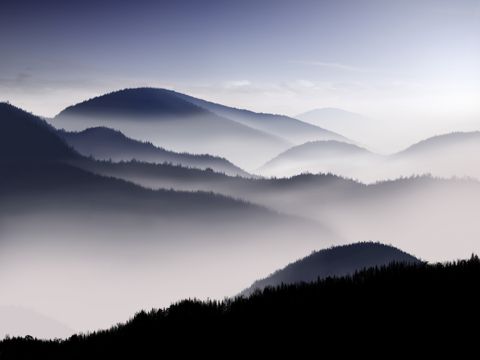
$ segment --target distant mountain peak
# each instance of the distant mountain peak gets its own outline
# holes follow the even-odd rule
[[[450,133],[437,135],[420,141],[410,146],[404,150],[394,155],[401,155],[405,155],[412,154],[418,152],[439,149],[454,145],[461,145],[471,141],[478,141],[480,145],[480,131],[473,131],[469,132],[452,132]]]
[[[172,91],[165,89],[150,88],[145,87],[141,88],[128,88],[112,92],[86,100],[75,105],[68,107],[56,116],[87,116],[91,115],[126,116],[136,115],[149,116],[188,116],[205,113],[205,110],[180,98]]]

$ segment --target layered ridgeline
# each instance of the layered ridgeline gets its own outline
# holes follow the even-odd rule
[[[226,107],[196,99],[170,90],[147,88],[122,90],[94,98],[69,107],[57,115],[54,120],[57,127],[73,130],[83,130],[90,127],[105,126],[119,130],[129,137],[151,142],[155,145],[170,149],[174,151],[201,154],[206,153],[223,157],[247,170],[256,168],[280,152],[296,144],[315,139],[343,139],[341,136],[295,119],[276,115],[260,114]]]
[[[472,177],[480,180],[480,159],[472,154],[480,152],[480,132],[461,132],[442,135],[429,138],[411,146],[403,151],[387,156],[381,156],[356,145],[335,141],[322,141],[310,142],[293,147],[281,153],[266,163],[258,169],[257,173],[267,176],[290,176],[306,172],[311,173],[331,172],[337,175],[358,179],[367,183],[415,175],[430,174],[434,176],[447,178],[454,177]]]
[[[442,179],[425,176],[403,178],[375,183],[369,185],[330,174],[307,174],[286,178],[247,178],[227,176],[223,174],[179,167],[171,165],[90,163],[85,166],[89,171],[130,181],[152,188],[171,188],[184,191],[211,191],[231,197],[244,199],[276,210],[280,212],[312,219],[328,225],[346,241],[352,242],[388,239],[389,243],[417,254],[430,261],[447,260],[453,256],[464,257],[473,252],[480,252],[480,246],[477,240],[480,235],[480,230],[475,219],[476,215],[480,210],[480,184],[477,180],[459,179]]]
[[[407,132],[411,134],[409,130],[404,127],[398,121],[393,127],[391,122],[378,120],[364,115],[336,108],[319,108],[294,116],[303,121],[341,134],[349,138],[354,139],[362,146],[366,146],[375,151],[389,151],[398,139],[398,132]]]
[[[288,265],[265,278],[254,282],[250,287],[242,292],[241,295],[247,296],[258,290],[262,290],[267,287],[272,287],[307,282],[312,282],[329,277],[340,277],[350,275],[368,268],[385,266],[395,263],[419,264],[420,260],[409,254],[394,247],[378,243],[357,243],[348,245],[334,247],[315,252],[308,256]]]
[[[119,131],[104,127],[95,127],[79,132],[58,131],[59,135],[71,146],[77,151],[85,156],[90,156],[98,160],[110,160],[115,162],[137,160],[137,161],[160,164],[167,163],[189,167],[203,169],[210,169],[230,175],[248,176],[249,174],[233,164],[226,159],[205,154],[198,155],[169,151],[160,147],[156,147],[152,143],[135,140],[127,137]]]
[[[480,131],[473,132],[456,132],[432,137],[419,142],[392,156],[392,161],[399,169],[406,168],[413,172],[420,172],[429,173],[435,176],[448,177],[473,177],[480,180],[480,158],[474,154],[480,153]]]
[[[51,319],[59,319],[67,326],[77,331],[85,331],[110,326],[138,309],[164,305],[188,296],[219,298],[233,294],[252,278],[307,251],[332,242],[336,237],[324,227],[313,222],[281,214],[258,205],[209,192],[168,190],[149,190],[122,179],[106,176],[104,167],[118,165],[134,171],[140,162],[115,164],[84,158],[64,142],[51,127],[40,119],[8,104],[0,104],[1,159],[0,164],[0,255],[2,294],[0,305],[15,305],[35,310]],[[203,174],[221,174],[210,171],[162,165],[142,164],[154,167],[160,173],[169,166]],[[0,322],[0,334],[10,333],[8,324]],[[38,333],[33,335],[42,337],[47,334]],[[245,263],[253,264],[245,270]]]
[[[381,156],[373,153],[357,145],[331,140],[329,141],[316,141],[310,142],[290,148],[269,161],[257,170],[258,173],[267,176],[292,176],[304,173],[333,173],[344,177],[355,178],[360,174],[366,174],[360,178],[364,181],[367,174],[373,178],[377,176],[376,169],[385,159]]]
[[[178,96],[194,104],[219,115],[245,125],[277,136],[295,144],[303,143],[307,141],[322,140],[329,139],[349,142],[350,140],[336,132],[290,117],[284,115],[263,113],[257,113],[249,110],[234,108],[196,98],[184,94],[174,93]]]
[[[430,354],[441,339],[457,350],[473,335],[470,324],[478,322],[480,260],[473,255],[469,260],[443,264],[405,263],[363,270],[354,275],[266,289],[247,298],[241,297],[220,301],[183,300],[164,309],[138,312],[131,320],[104,331],[73,336],[63,341],[42,341],[30,338],[13,338],[0,342],[0,352],[5,359],[125,359],[149,357],[152,353],[173,352],[178,356],[225,356],[225,348],[232,349],[243,356],[250,356],[254,345],[257,354],[283,354],[287,351],[297,354],[308,354],[320,344],[323,351],[331,351],[339,355],[350,355],[352,346],[359,352],[369,356],[385,352],[376,346],[365,346],[373,341],[394,347],[398,345],[398,339],[402,339],[402,350],[410,352],[425,348]],[[276,346],[266,340],[266,336],[275,339]],[[433,343],[425,335],[432,335]]]
[[[47,161],[71,160],[79,157],[77,153],[63,142],[57,135],[55,129],[45,122],[37,117],[11,105],[6,103],[0,103],[0,162],[24,162]]]

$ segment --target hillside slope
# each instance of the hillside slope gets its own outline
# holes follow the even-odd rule
[[[354,274],[354,273],[367,268],[384,266],[394,263],[402,263],[417,264],[421,262],[418,259],[394,247],[378,243],[357,243],[353,244],[335,247],[315,252],[308,256],[288,265],[265,278],[254,282],[250,287],[242,292],[242,295],[251,295],[254,291],[263,289],[266,287],[273,287],[304,282],[311,282],[329,277],[340,277]]]
[[[212,156],[207,154],[199,155],[169,151],[165,149],[157,147],[150,143],[138,141],[127,137],[120,132],[109,128],[101,127],[90,128],[80,132],[73,132],[59,131],[59,135],[71,146],[77,151],[85,156],[90,156],[98,160],[127,161],[134,160],[158,164],[167,163],[202,169],[210,169],[230,175],[248,176],[249,174],[225,159]]]
[[[276,153],[289,147],[292,143],[282,138],[218,115],[186,100],[169,90],[148,88],[139,88],[121,90],[94,98],[66,108],[55,117],[54,122],[57,127],[69,130],[84,130],[90,127],[104,126],[119,130],[129,137],[150,142],[157,146],[170,149],[177,152],[186,152],[196,154],[209,154],[223,157],[246,169],[258,166]]]
[[[402,349],[408,352],[422,349],[431,353],[441,338],[456,350],[472,335],[470,324],[479,320],[476,310],[480,295],[478,280],[480,273],[480,261],[477,256],[467,260],[444,264],[397,264],[377,269],[366,269],[350,277],[321,280],[314,283],[284,286],[259,292],[247,298],[237,298],[233,300],[201,302],[196,300],[184,300],[165,309],[138,312],[130,321],[107,330],[85,335],[80,334],[63,341],[42,341],[25,338],[8,339],[0,343],[0,350],[7,359],[36,359],[40,358],[59,359],[79,359],[83,358],[114,359],[146,356],[159,350],[159,343],[163,351],[173,351],[180,356],[191,355],[224,356],[226,346],[247,357],[253,345],[258,354],[283,354],[287,351],[297,354],[309,354],[321,344],[323,351],[332,351],[340,355],[350,355],[352,345],[358,354],[385,354],[377,345],[366,346],[371,340],[393,347],[398,345],[398,338],[402,339]],[[282,346],[274,346],[266,337],[275,339]],[[434,336],[431,342],[426,333]]]

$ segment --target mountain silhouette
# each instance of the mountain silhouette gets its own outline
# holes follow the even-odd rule
[[[452,152],[466,145],[475,145],[480,147],[480,131],[476,131],[472,132],[457,132],[439,135],[428,138],[410,146],[406,149],[395,154],[397,157],[406,156],[418,155],[421,154],[432,155],[436,152]]]
[[[242,356],[249,356],[254,346],[256,354],[283,355],[287,352],[306,356],[321,343],[322,350],[348,356],[353,346],[358,354],[369,356],[386,351],[368,346],[372,340],[393,347],[398,346],[398,338],[402,339],[402,349],[408,352],[425,350],[431,353],[438,341],[444,341],[456,351],[470,338],[474,344],[471,325],[476,323],[479,297],[477,282],[480,272],[480,259],[473,255],[469,260],[435,264],[419,263],[398,263],[362,270],[350,276],[318,280],[312,283],[290,284],[259,291],[246,298],[238,297],[233,299],[201,301],[194,299],[186,299],[164,308],[140,311],[130,320],[105,330],[75,335],[65,340],[43,341],[30,337],[6,339],[0,342],[0,354],[6,359],[120,359],[147,358],[158,351],[173,352],[178,356],[225,356],[225,348],[234,349]],[[429,341],[425,334],[433,336],[433,343]],[[350,348],[343,351],[345,344]]]
[[[137,88],[117,91],[91,99],[69,107],[58,114],[53,121],[56,127],[78,131],[93,127],[103,126],[117,129],[129,137],[150,142],[157,146],[178,152],[186,152],[196,154],[202,154],[206,153],[226,158],[244,168],[250,168],[258,166],[269,158],[292,145],[289,141],[279,137],[218,115],[186,100],[177,94],[169,90],[149,88]]]
[[[258,173],[269,176],[291,176],[306,172],[315,173],[326,173],[331,172],[343,176],[354,178],[356,167],[360,167],[364,171],[366,167],[372,166],[378,162],[381,157],[363,148],[353,144],[332,140],[327,141],[315,141],[295,146],[281,153],[266,163],[257,170]]]
[[[156,146],[179,152],[201,154],[206,153],[226,158],[245,169],[249,170],[257,168],[277,154],[291,147],[308,141],[323,140],[351,141],[341,135],[293,118],[281,115],[258,113],[242,109],[238,109],[210,102],[166,89],[144,88],[136,88],[117,91],[91,99],[69,107],[58,114],[53,121],[57,127],[79,131],[91,127],[103,126],[118,129],[129,137],[152,143]]]
[[[285,285],[306,282],[312,282],[329,277],[340,277],[350,275],[367,268],[386,266],[392,263],[402,263],[419,264],[420,260],[394,247],[378,243],[356,243],[348,245],[334,247],[316,252],[306,257],[288,265],[284,268],[277,271],[265,278],[254,282],[250,287],[242,292],[241,295],[247,296],[258,290],[262,290],[266,287],[275,287],[283,284]]]
[[[104,127],[97,127],[95,128],[90,128],[80,132],[73,132],[59,131],[59,135],[71,146],[80,153],[85,156],[90,156],[99,160],[125,161],[134,160],[159,164],[164,163],[178,164],[183,166],[204,169],[210,169],[230,175],[248,176],[249,174],[234,165],[225,159],[206,154],[196,155],[185,153],[178,153],[170,151],[157,147],[150,143],[138,141],[127,137],[119,131]]]
[[[234,108],[196,98],[184,94],[174,93],[178,96],[194,104],[207,110],[250,127],[275,135],[296,144],[314,140],[326,140],[351,141],[341,135],[333,132],[300,120],[283,115],[263,113],[257,113],[249,110]]]
[[[295,146],[281,153],[255,171],[259,174],[265,176],[292,176],[306,172],[311,173],[330,172],[340,176],[359,180],[366,183],[372,183],[385,180],[393,180],[398,178],[429,174],[436,177],[448,178],[455,177],[469,177],[480,179],[480,159],[471,155],[480,151],[480,132],[456,132],[432,137],[414,144],[402,151],[389,155],[380,155],[353,144],[335,141],[317,141]]]
[[[442,177],[472,177],[480,180],[480,159],[472,154],[480,152],[480,131],[473,132],[458,132],[440,135],[428,138],[413,145],[404,150],[389,157],[388,164],[391,168],[390,172],[394,174],[416,174],[429,173],[435,176]]]
[[[169,165],[138,164],[100,164],[87,164],[87,170],[92,172],[127,180],[154,189],[165,188],[186,191],[209,191],[231,197],[246,200],[286,214],[308,218],[329,226],[333,232],[342,236],[345,242],[388,239],[390,243],[401,248],[413,249],[417,253],[427,259],[449,259],[452,254],[460,257],[472,251],[480,251],[477,240],[480,233],[473,218],[480,209],[480,204],[477,200],[480,195],[480,183],[472,179],[443,179],[425,175],[397,179],[368,184],[330,174],[302,174],[287,178],[252,178],[233,177],[218,173]],[[455,242],[450,241],[459,232],[463,233],[462,239]]]
[[[127,89],[114,92],[87,100],[75,105],[67,107],[58,115],[59,117],[78,116],[120,116],[118,117],[132,116],[148,118],[153,117],[157,120],[172,117],[181,119],[200,114],[209,114],[205,110],[180,98],[170,91],[163,89],[141,88],[135,89]]]
[[[1,208],[0,213],[7,208],[9,203],[21,199],[17,207],[26,207],[42,198],[49,198],[49,206],[82,208],[81,204],[89,203],[97,211],[117,210],[147,212],[171,213],[174,208],[179,214],[186,213],[195,214],[198,209],[204,209],[199,213],[221,213],[230,209],[236,209],[242,212],[248,208],[258,208],[261,212],[268,211],[242,201],[232,199],[210,193],[199,193],[167,191],[154,191],[145,189],[123,180],[94,174],[78,167],[74,164],[94,163],[94,161],[84,158],[63,141],[54,128],[38,117],[6,103],[0,103],[0,158],[2,162],[2,175],[0,179],[0,195],[5,201]],[[168,208],[168,204],[175,205]]]
[[[0,103],[0,161],[36,161],[41,160],[48,161],[74,159],[79,157],[75,151],[65,144],[56,134],[55,130],[49,124],[35,116],[11,105],[6,103]]]

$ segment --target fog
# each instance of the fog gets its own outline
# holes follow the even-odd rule
[[[287,141],[275,136],[240,124],[230,120],[213,115],[195,115],[188,117],[150,118],[140,117],[142,118],[94,117],[63,116],[50,122],[56,127],[72,131],[78,131],[97,126],[105,126],[119,130],[129,137],[151,142],[155,145],[172,151],[196,154],[207,154],[224,157],[246,170],[257,168],[277,154],[293,145]]]
[[[201,299],[212,298],[220,299],[237,294],[258,278],[267,275],[283,265],[315,250],[330,245],[336,237],[326,228],[313,222],[279,216],[263,216],[259,213],[253,218],[216,215],[207,220],[194,219],[190,216],[177,216],[166,219],[156,216],[138,216],[132,212],[126,214],[76,211],[66,208],[49,212],[28,212],[2,218],[1,230],[0,279],[2,290],[0,305],[13,305],[32,310],[63,324],[68,328],[83,332],[107,327],[126,320],[139,310],[161,307],[182,299],[196,297]],[[8,321],[0,323],[0,337],[6,334],[51,337],[52,331],[31,327],[21,329]],[[58,330],[56,336],[65,336]]]
[[[169,170],[151,168],[147,171],[127,170],[128,166],[114,166],[103,169],[90,169],[107,175],[120,177],[151,188],[167,187],[183,190],[197,190],[212,191],[226,195],[249,200],[287,214],[304,217],[327,225],[343,240],[352,242],[365,241],[378,241],[392,244],[430,261],[441,261],[467,257],[473,253],[480,253],[480,229],[475,219],[480,210],[480,184],[477,180],[445,179],[438,179],[430,177],[418,177],[382,182],[368,185],[330,175],[306,175],[285,179],[245,179],[213,174],[209,177],[196,177],[192,172],[189,178],[186,174],[165,176]]]
[[[468,133],[453,133],[427,139],[411,146],[400,152],[388,155],[380,155],[361,148],[347,152],[340,153],[327,148],[335,146],[326,142],[315,151],[308,153],[304,151],[290,151],[295,149],[302,150],[299,146],[280,154],[257,169],[255,173],[264,176],[288,177],[304,173],[331,173],[340,176],[355,179],[365,183],[374,183],[380,181],[427,174],[440,178],[465,177],[480,179],[480,160],[476,155],[480,150],[480,135],[477,131]]]
[[[271,175],[295,175],[290,178],[230,176],[215,171],[163,164],[100,161],[78,155],[59,138],[57,132],[44,124],[34,127],[39,119],[8,107],[2,123],[4,155],[0,163],[0,307],[9,310],[0,317],[0,335],[30,335],[49,338],[106,328],[128,319],[139,310],[163,307],[185,298],[218,299],[238,294],[257,280],[314,251],[335,245],[365,241],[377,241],[393,245],[427,261],[443,261],[467,257],[480,251],[477,215],[480,211],[480,182],[472,179],[442,179],[425,176],[401,177],[429,172],[437,176],[477,176],[478,134],[454,134],[425,141],[396,154],[382,156],[351,144],[321,141],[308,151],[290,149],[293,145],[260,131],[211,116],[133,120],[106,118],[58,119],[57,126],[75,130],[104,125],[113,126],[133,138],[151,142],[170,150],[218,154],[249,169],[270,163],[261,170]],[[300,171],[330,172],[334,174],[296,175]]]

